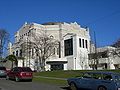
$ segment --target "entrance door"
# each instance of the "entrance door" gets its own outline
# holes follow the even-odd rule
[[[64,69],[63,64],[54,64],[52,65],[51,66],[51,71],[56,70],[63,70]]]

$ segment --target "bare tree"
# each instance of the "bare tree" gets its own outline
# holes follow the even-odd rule
[[[120,48],[120,37],[115,43],[114,42],[112,46],[118,48]]]
[[[9,36],[8,32],[4,29],[0,29],[0,57],[2,57],[3,53],[4,46],[9,37]]]
[[[116,48],[117,49],[113,50],[113,55],[116,55],[120,57],[120,38],[112,45],[110,45]]]
[[[35,49],[36,57],[38,57],[39,61],[38,60],[40,67],[41,70],[45,70],[45,68],[46,60],[51,56],[55,54],[55,48],[57,47],[58,43],[53,37],[53,36],[48,35],[44,33],[39,34],[35,34],[35,32],[32,36],[31,43],[34,49]]]

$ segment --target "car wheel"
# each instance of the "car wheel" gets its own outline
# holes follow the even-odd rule
[[[107,90],[104,86],[100,86],[99,88],[98,86],[98,90]]]
[[[75,84],[76,83],[71,83],[70,85],[70,89],[73,90],[78,90]]]
[[[15,77],[15,81],[18,82],[21,80],[17,77]]]
[[[10,79],[9,76],[6,76],[6,80],[9,80]]]

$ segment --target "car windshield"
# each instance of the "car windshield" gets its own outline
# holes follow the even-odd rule
[[[21,72],[32,72],[32,70],[30,68],[26,67],[22,68],[21,67]]]
[[[6,68],[4,67],[0,67],[0,70],[6,70]]]
[[[92,74],[90,73],[84,73],[82,77],[85,78],[92,78]]]

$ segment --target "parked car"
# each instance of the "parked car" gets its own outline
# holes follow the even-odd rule
[[[0,77],[6,77],[7,74],[6,67],[2,66],[0,66]]]
[[[27,80],[32,81],[33,75],[33,74],[32,70],[28,67],[16,67],[12,69],[7,73],[6,79],[8,80],[9,79],[13,79],[17,82],[21,80]]]
[[[79,90],[83,89],[87,90],[85,89],[89,90],[87,89],[92,90],[120,90],[120,74],[115,73],[111,72],[87,72],[83,73],[80,77],[73,78],[70,78],[67,80],[68,84],[69,85],[71,90]]]

